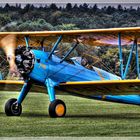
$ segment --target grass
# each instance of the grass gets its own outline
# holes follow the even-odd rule
[[[57,95],[57,98],[62,99],[66,103],[67,107],[67,113],[65,118],[50,118],[48,115],[48,107],[49,101],[47,95],[38,93],[29,93],[27,97],[23,103],[23,114],[19,117],[7,117],[4,112],[3,108],[6,101],[10,98],[17,97],[18,95],[17,93],[11,92],[7,94],[7,92],[0,92],[0,137],[4,137],[27,136],[140,136],[140,106],[125,105],[114,103],[105,102],[86,99],[72,96],[68,95],[63,96],[61,95]]]

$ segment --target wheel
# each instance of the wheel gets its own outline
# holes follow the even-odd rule
[[[6,102],[5,107],[5,112],[7,116],[20,116],[22,112],[22,106],[17,104],[17,99],[11,98],[13,99],[10,99]]]
[[[66,113],[66,107],[64,102],[60,100],[57,99],[55,100],[54,101],[50,103],[49,108],[49,113],[50,117],[64,117]]]

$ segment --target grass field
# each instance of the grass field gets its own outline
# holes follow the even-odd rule
[[[60,95],[57,95],[57,98],[61,99],[66,102],[67,108],[67,113],[65,118],[50,118],[48,115],[48,96],[44,94],[34,93],[29,93],[23,104],[23,114],[19,117],[7,117],[4,113],[3,107],[6,101],[10,98],[17,97],[17,93],[10,92],[10,93],[0,91],[0,137],[11,136],[13,137],[18,136],[140,136],[140,106],[124,105],[113,103],[105,102],[86,99],[72,96],[68,95],[64,96]]]

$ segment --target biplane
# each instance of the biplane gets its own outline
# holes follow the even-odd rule
[[[0,85],[9,84],[23,84],[21,91],[17,99],[13,98],[7,101],[5,105],[5,112],[7,116],[20,116],[22,112],[22,103],[34,83],[35,84],[45,86],[48,94],[50,102],[49,107],[49,115],[52,117],[64,117],[66,113],[66,106],[64,102],[56,98],[56,89],[62,92],[66,92],[78,96],[93,99],[123,103],[133,104],[140,105],[140,82],[139,59],[138,46],[140,43],[140,27],[131,27],[129,28],[121,28],[99,29],[81,30],[59,31],[52,31],[30,32],[0,32],[1,45],[6,52],[11,68],[15,61],[15,63],[19,72],[23,77],[25,81],[5,81],[1,80]],[[113,46],[118,46],[120,66],[120,77],[114,74],[108,72],[99,68],[93,66],[92,70],[85,67],[81,64],[83,61],[76,58],[71,58],[71,62],[67,62],[66,60],[76,47],[80,43],[91,46],[97,46],[99,45],[104,47]],[[55,55],[55,52],[58,50],[59,44],[62,40],[65,42],[73,42],[72,48],[68,50],[66,54],[61,58]],[[139,79],[125,79],[129,71],[129,67],[132,60],[132,55],[135,55],[137,75]],[[130,53],[126,64],[124,64],[122,52],[122,45],[131,45]],[[52,47],[51,51],[45,51],[45,47],[47,47],[49,43],[56,41]],[[33,42],[35,47],[40,47],[42,50],[32,49],[31,47]],[[10,56],[11,51],[14,53]]]

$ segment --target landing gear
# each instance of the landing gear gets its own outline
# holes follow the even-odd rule
[[[20,116],[22,112],[22,106],[17,103],[17,99],[11,98],[13,99],[9,99],[5,105],[5,112],[7,116]]]
[[[52,80],[48,78],[45,83],[47,88],[50,101],[51,102],[49,106],[49,113],[50,117],[64,117],[66,113],[66,107],[64,102],[60,100],[55,98],[55,90],[54,89],[57,84],[57,83]]]
[[[22,112],[22,106],[21,105],[24,99],[31,88],[32,85],[30,81],[26,81],[23,86],[21,91],[17,99],[11,98],[13,99],[8,100],[6,104],[5,105],[5,112],[7,116],[20,116]]]
[[[49,113],[50,117],[64,117],[66,113],[66,107],[64,102],[60,100],[56,99],[57,100],[52,101],[49,106]]]

